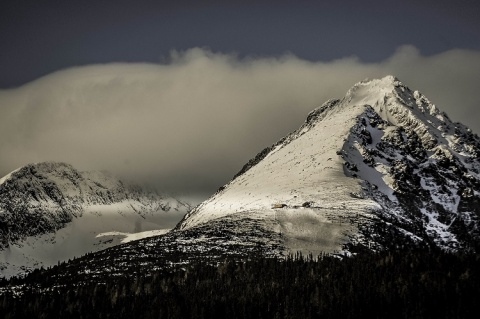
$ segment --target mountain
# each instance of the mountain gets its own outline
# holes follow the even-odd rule
[[[233,180],[221,188],[210,198],[188,213],[176,228],[181,231],[212,223],[235,220],[238,228],[246,220],[254,220],[282,238],[286,251],[321,252],[352,252],[359,248],[375,250],[404,245],[436,246],[448,250],[478,250],[480,241],[480,138],[464,125],[453,122],[421,93],[410,89],[392,75],[381,79],[365,80],[353,86],[342,99],[328,101],[308,115],[305,123],[297,130],[261,152],[246,164]]]
[[[81,172],[66,163],[46,162],[24,166],[0,179],[0,270],[2,275],[9,276],[34,268],[53,265],[89,252],[96,251],[124,242],[164,233],[176,223],[189,209],[188,205],[172,198],[166,197],[132,184],[124,182],[107,173],[99,172]]]
[[[171,317],[275,317],[382,317],[386,316],[466,318],[474,315],[479,297],[479,220],[480,214],[479,137],[460,123],[454,123],[419,92],[411,90],[393,76],[357,83],[341,100],[332,100],[311,112],[302,126],[249,161],[234,178],[211,197],[189,212],[173,231],[96,251],[47,269],[36,269],[25,277],[0,280],[0,304],[7,317]],[[112,223],[140,216],[149,218],[146,208],[162,206],[155,196],[99,173],[91,174],[77,172],[68,165],[47,163],[23,168],[1,180],[0,191],[3,207],[1,229],[11,229],[7,236],[8,250],[17,245],[9,243],[14,238],[29,245],[29,238],[41,238],[47,234],[19,239],[66,225],[53,238],[72,225],[84,225],[89,230],[111,211]],[[319,260],[299,255],[282,258],[298,251],[315,254],[325,252]],[[44,241],[34,251],[43,249]]]
[[[392,75],[381,79],[367,80],[355,84],[342,99],[328,101],[310,113],[300,128],[259,153],[240,170],[229,183],[223,186],[211,197],[187,213],[174,230],[165,234],[127,243],[87,255],[53,269],[50,274],[61,282],[66,278],[84,278],[79,280],[106,282],[109,278],[142,275],[170,269],[200,259],[215,264],[226,257],[243,258],[258,255],[269,257],[280,257],[297,252],[317,254],[323,253],[348,255],[366,251],[412,248],[473,252],[480,252],[480,160],[480,138],[464,125],[453,122],[421,93],[410,89]]]

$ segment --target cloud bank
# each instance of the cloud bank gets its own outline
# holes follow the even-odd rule
[[[51,160],[68,162],[80,169],[108,169],[150,179],[164,190],[188,193],[210,193],[230,179],[249,158],[301,125],[309,111],[331,98],[341,98],[353,84],[367,77],[372,78],[393,74],[413,89],[418,89],[454,120],[470,126],[476,133],[480,133],[480,111],[478,107],[477,94],[480,81],[480,51],[452,50],[432,56],[422,56],[414,46],[402,46],[387,60],[376,63],[365,63],[353,57],[326,62],[309,62],[290,55],[278,57],[239,58],[234,54],[213,53],[206,49],[194,48],[184,52],[173,52],[164,64],[107,64],[67,69],[49,75],[18,88],[0,91],[0,176],[27,163]]]

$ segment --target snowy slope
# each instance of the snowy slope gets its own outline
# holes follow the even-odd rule
[[[138,239],[162,233],[171,228],[190,209],[187,205],[176,200],[143,189],[137,186],[127,184],[105,173],[97,172],[79,172],[68,164],[48,162],[28,165],[17,170],[2,178],[0,185],[0,237],[1,241],[0,252],[0,270],[2,275],[9,276],[34,268],[53,265],[63,261],[134,239]]]
[[[413,92],[391,75],[382,79],[362,81],[351,88],[343,99],[329,101],[309,114],[304,125],[271,147],[264,150],[248,163],[236,177],[210,198],[191,211],[178,226],[177,230],[189,229],[224,219],[243,218],[257,219],[282,237],[287,250],[317,253],[350,250],[359,245],[373,249],[403,244],[436,245],[446,249],[468,248],[473,249],[478,245],[480,180],[479,175],[479,138],[463,125],[452,122],[418,91]]]

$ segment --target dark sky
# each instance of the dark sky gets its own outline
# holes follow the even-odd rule
[[[386,59],[401,45],[412,44],[425,56],[456,48],[480,50],[480,2],[472,0],[452,1],[439,0],[367,1],[173,1],[118,0],[73,1],[65,0],[21,1],[2,0],[0,6],[0,87],[6,88],[20,85],[57,70],[73,66],[112,62],[162,62],[172,49],[185,50],[194,47],[207,47],[215,52],[236,53],[249,56],[276,56],[289,52],[301,58],[313,61],[328,61],[348,56],[356,56],[367,63]]]
[[[301,125],[309,111],[331,98],[341,98],[352,85],[367,77],[381,77],[392,73],[413,89],[418,89],[453,119],[468,125],[480,134],[478,87],[480,80],[480,1],[412,1],[244,1],[237,3],[230,1],[49,1],[18,1],[2,0],[0,4],[0,177],[27,163],[50,160],[67,162],[81,169],[109,169],[150,178],[164,190],[207,196],[229,180],[251,157]]]

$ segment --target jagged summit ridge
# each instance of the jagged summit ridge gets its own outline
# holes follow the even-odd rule
[[[293,250],[324,251],[341,250],[352,244],[382,249],[388,244],[390,234],[416,244],[435,245],[448,249],[473,249],[478,245],[480,180],[479,175],[479,138],[463,125],[453,122],[420,92],[411,90],[395,77],[388,76],[381,79],[367,80],[355,84],[342,99],[328,101],[308,115],[305,123],[297,130],[261,152],[245,166],[234,178],[214,195],[191,211],[177,227],[178,230],[191,228],[219,219],[246,216],[270,221],[275,231],[285,238],[286,246]]]

